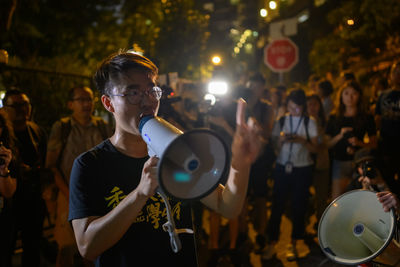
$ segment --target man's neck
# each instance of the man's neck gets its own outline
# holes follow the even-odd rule
[[[73,114],[72,116],[75,121],[79,124],[83,126],[86,126],[90,124],[92,120],[92,117],[90,116],[78,116]]]
[[[140,135],[136,135],[128,133],[119,133],[117,130],[114,135],[110,138],[111,143],[115,146],[115,148],[125,155],[136,158],[142,158],[148,155],[148,152],[147,145],[144,141]]]
[[[27,122],[25,121],[14,121],[13,123],[13,127],[15,132],[20,132],[24,131],[27,127]]]

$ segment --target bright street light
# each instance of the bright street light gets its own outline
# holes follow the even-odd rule
[[[263,17],[267,17],[268,13],[268,11],[267,10],[263,8],[264,9],[260,9],[260,16]]]
[[[220,64],[222,60],[221,57],[216,55],[217,56],[213,56],[212,59],[212,63],[215,65],[219,65]]]
[[[223,95],[227,93],[228,91],[228,86],[227,82],[223,81],[210,81],[208,84],[208,91],[210,94],[219,95]]]

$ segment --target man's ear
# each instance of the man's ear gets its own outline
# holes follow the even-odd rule
[[[106,95],[102,95],[101,97],[101,101],[106,110],[112,113],[114,112],[114,108],[110,97]]]

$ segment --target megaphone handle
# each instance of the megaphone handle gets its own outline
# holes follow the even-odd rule
[[[150,157],[155,156],[157,156],[155,151],[153,151],[151,147],[149,145],[147,146],[148,148],[148,154]]]
[[[170,241],[172,249],[176,254],[181,248],[181,243],[177,233],[176,232],[175,224],[171,213],[171,209],[170,204],[167,198],[164,194],[164,193],[159,190],[158,189],[158,193],[162,198],[166,206],[168,222],[163,225],[163,227],[164,231],[168,231],[168,232],[170,236]]]
[[[171,223],[168,220],[163,226],[164,231],[168,231],[168,232],[170,236],[170,243],[173,251],[176,253],[181,249],[181,243],[177,233]]]

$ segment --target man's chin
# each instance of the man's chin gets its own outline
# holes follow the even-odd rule
[[[139,121],[143,118],[149,116],[156,116],[155,112],[151,111],[147,112],[144,112],[139,115]]]

